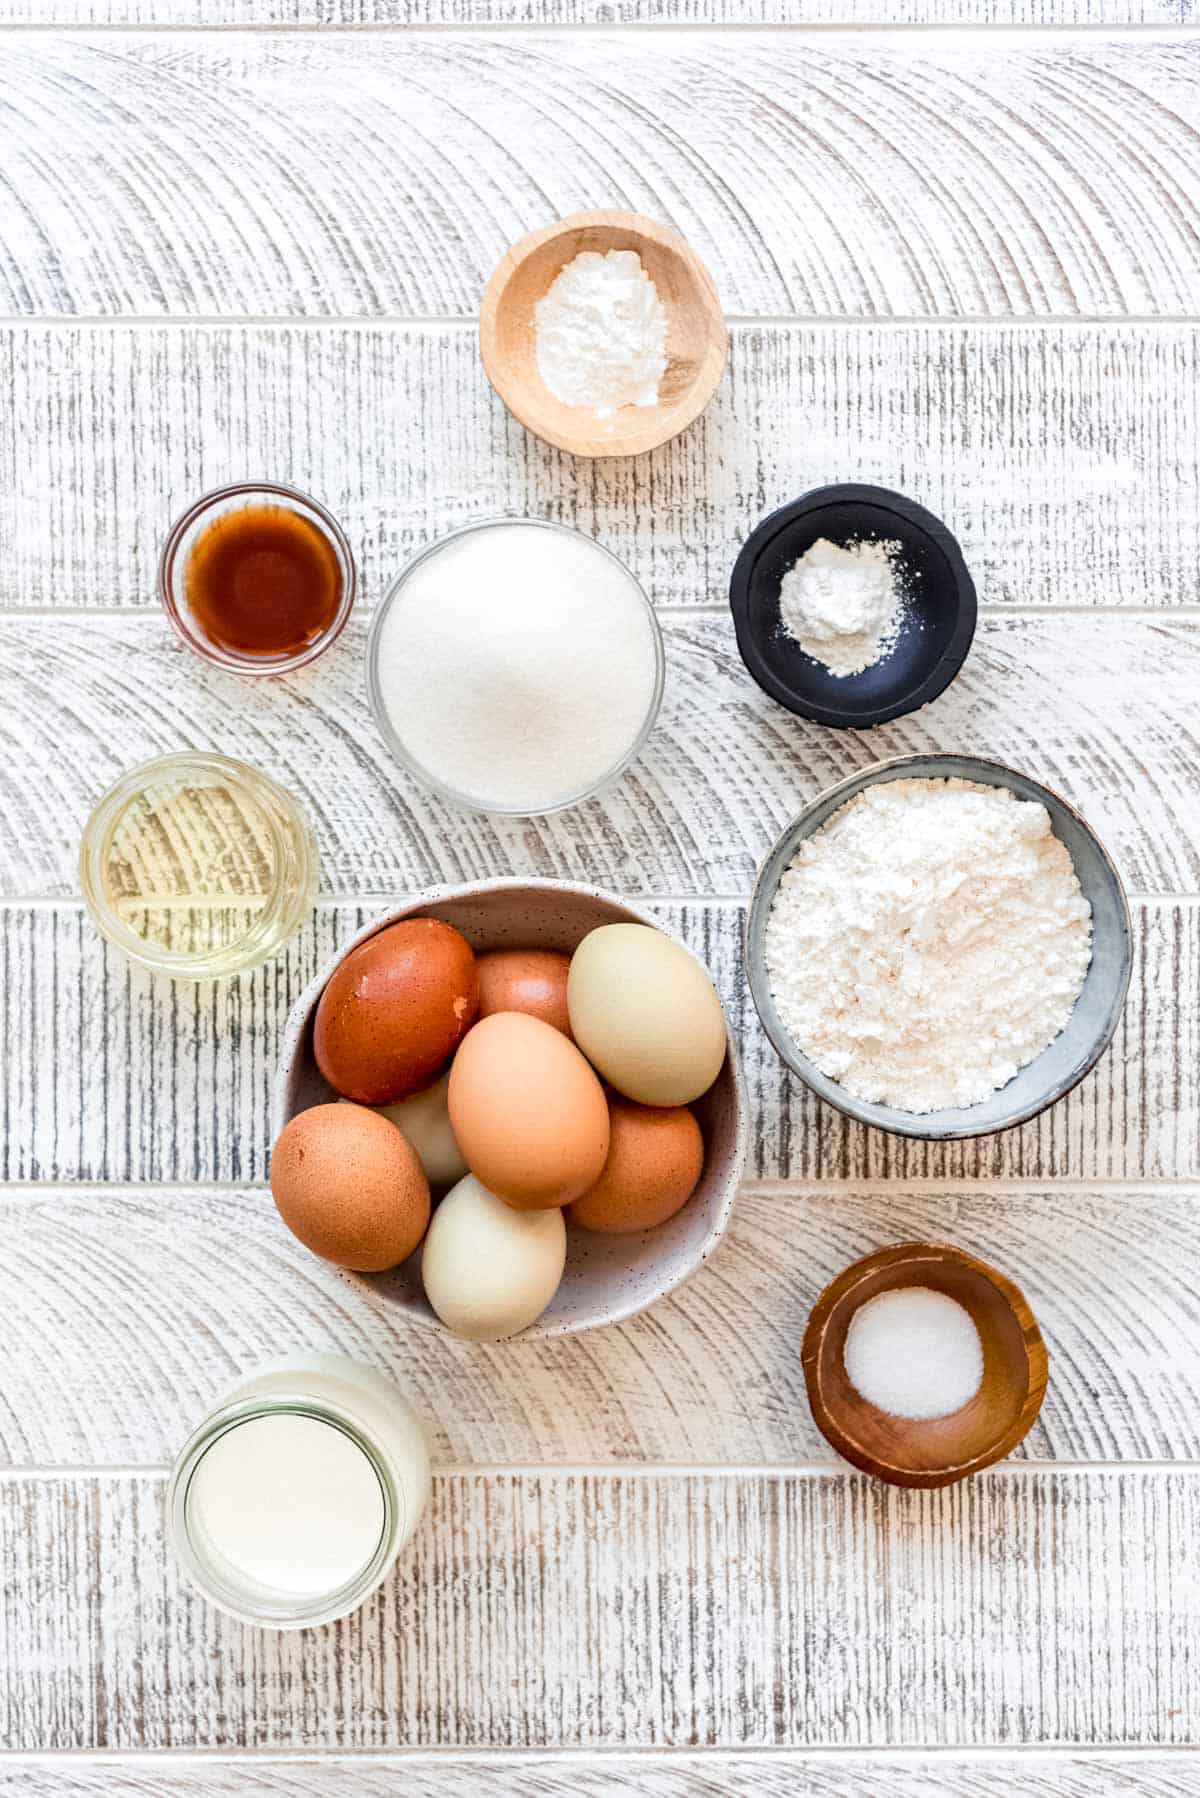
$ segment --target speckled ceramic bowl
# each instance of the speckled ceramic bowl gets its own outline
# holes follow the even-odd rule
[[[609,1237],[569,1228],[564,1278],[549,1308],[522,1338],[543,1338],[578,1332],[627,1319],[675,1289],[704,1263],[724,1232],[741,1179],[747,1131],[746,1112],[735,1044],[727,1025],[728,1053],[712,1089],[694,1107],[705,1138],[705,1161],[699,1185],[686,1206],[663,1226],[636,1235]],[[312,1049],[313,1018],[319,997],[341,958],[350,948],[402,918],[430,915],[453,924],[478,951],[536,946],[570,953],[591,929],[609,922],[636,922],[662,929],[660,921],[600,891],[553,881],[498,880],[473,886],[429,890],[368,925],[319,973],[292,1009],[286,1027],[273,1094],[273,1137],[299,1111],[337,1098],[316,1067]],[[346,1274],[347,1279],[366,1283],[410,1320],[442,1328],[423,1294],[419,1253],[385,1275]]]
[[[1111,1041],[1124,1006],[1132,964],[1130,915],[1122,883],[1111,858],[1084,819],[1057,794],[1016,770],[977,757],[949,754],[916,754],[877,763],[827,790],[786,828],[763,865],[754,890],[747,928],[746,967],[751,991],[768,1037],[787,1066],[819,1096],[861,1123],[901,1135],[928,1140],[950,1140],[990,1134],[1024,1123],[1058,1101],[1090,1072]],[[953,778],[1008,788],[1018,798],[1040,802],[1047,808],[1054,833],[1067,848],[1093,915],[1093,948],[1090,966],[1070,1019],[1060,1035],[1002,1089],[974,1106],[918,1114],[860,1100],[818,1068],[790,1036],[775,1007],[765,963],[764,932],[779,883],[799,845],[866,786],[891,780]]]

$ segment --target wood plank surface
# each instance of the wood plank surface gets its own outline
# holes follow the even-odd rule
[[[1200,270],[1198,0],[75,0],[7,0],[0,27],[0,779],[0,1566],[0,1796],[499,1793],[981,1798],[1200,1795],[1200,1298],[1200,744]],[[286,1010],[314,971],[363,920],[422,885],[509,873],[584,879],[648,901],[711,967],[741,1042],[753,1122],[749,1181],[712,1263],[670,1299],[621,1327],[548,1344],[475,1346],[398,1320],[381,1287],[311,1258],[281,1226],[266,1190],[270,1082]],[[785,821],[827,784],[883,754],[971,749],[1040,774],[1090,816],[1136,895],[1134,985],[1112,1054],[1062,1105],[1004,1137],[931,1148],[854,1127],[787,1077],[759,1028],[741,967],[745,901],[756,865]],[[366,706],[362,661],[369,612],[412,552],[459,522],[500,512],[558,517],[610,543],[659,604],[670,657],[666,705],[647,757],[605,800],[549,820],[507,821],[448,813],[387,760]],[[206,1406],[250,1367],[295,1347],[335,1348],[391,1372],[431,1422],[438,1471],[430,1517],[384,1590],[343,1625],[289,1637],[242,1629],[182,1590],[162,1534],[163,1469]],[[490,395],[473,324],[482,283],[512,238],[574,208],[608,203],[672,218],[710,265],[732,324],[731,366],[713,408],[685,438],[644,460],[580,465],[531,440]],[[733,556],[760,516],[813,484],[856,477],[901,487],[942,514],[961,540],[985,607],[971,662],[937,706],[877,733],[822,733],[770,705],[741,668],[724,604]],[[1021,1281],[1048,1338],[1052,1377],[1041,1419],[1013,1462],[943,1494],[899,1493],[846,1471],[812,1425],[798,1355],[806,1314],[827,1279],[868,1249],[913,1235],[947,1237]],[[101,788],[140,758],[187,745],[224,748],[282,777],[313,816],[325,863],[322,901],[280,963],[216,988],[151,982],[103,946],[76,897],[78,833]],[[242,684],[191,659],[156,612],[154,563],[171,517],[205,487],[257,473],[317,492],[345,523],[361,561],[363,604],[344,644],[299,680]]]
[[[175,1754],[14,1758],[0,1763],[0,1794],[32,1798],[106,1798],[115,1790],[134,1798],[253,1798],[264,1792],[280,1798],[323,1798],[331,1792],[360,1798],[459,1798],[478,1790],[513,1798],[595,1798],[611,1794],[636,1794],[640,1798],[862,1798],[865,1793],[886,1792],[888,1798],[1005,1798],[1111,1798],[1125,1793],[1144,1798],[1193,1798],[1200,1784],[1200,1756],[1190,1752],[1033,1750],[976,1752],[899,1750],[872,1752],[708,1749],[703,1751],[607,1752],[601,1756],[569,1750],[546,1754],[521,1750],[470,1754],[443,1751],[276,1757],[269,1754],[190,1758]]]
[[[1179,1549],[1200,1531],[1200,1471],[1025,1472],[1010,1468],[937,1493],[906,1493],[857,1477],[555,1473],[445,1474],[436,1480],[430,1514],[386,1587],[351,1620],[325,1630],[272,1636],[234,1624],[181,1590],[164,1541],[159,1477],[9,1478],[0,1483],[0,1551],[21,1600],[0,1614],[0,1742],[55,1747],[276,1747],[302,1738],[308,1747],[477,1746],[927,1745],[966,1742],[1171,1744],[1192,1738],[1199,1695],[1200,1561]]]
[[[1,26],[88,26],[125,25],[188,27],[279,25],[290,29],[363,26],[417,28],[424,26],[550,28],[561,26],[636,27],[861,26],[1082,27],[1169,26],[1196,22],[1195,0],[897,0],[889,5],[886,0],[6,0]]]
[[[1065,325],[1051,332],[1024,325],[734,325],[729,372],[709,410],[695,428],[651,456],[584,464],[540,444],[509,418],[485,382],[472,326],[128,326],[119,324],[10,327],[0,332],[0,381],[13,400],[0,415],[0,607],[155,606],[157,556],[172,519],[201,492],[248,475],[287,480],[323,498],[343,523],[356,550],[365,599],[375,602],[416,549],[459,524],[500,514],[549,516],[598,536],[629,563],[659,604],[724,603],[738,548],[766,512],[814,486],[845,479],[873,481],[917,496],[956,531],[984,604],[1126,607],[1194,606],[1200,548],[1200,330],[1186,325]]]
[[[347,1275],[307,1253],[285,1230],[264,1190],[9,1188],[0,1218],[0,1284],[5,1300],[6,1375],[0,1389],[0,1465],[11,1468],[168,1464],[197,1423],[247,1369],[299,1349],[326,1349],[380,1367],[407,1390],[430,1427],[440,1467],[640,1464],[791,1466],[837,1463],[811,1419],[798,1353],[808,1314],[822,1287],[856,1257],[902,1239],[947,1239],[1002,1267],[1021,1283],[1048,1340],[1052,1375],[1041,1417],[1019,1456],[1041,1462],[1200,1461],[1200,1303],[1193,1278],[1200,1254],[1200,1187],[988,1187],[921,1189],[890,1183],[869,1189],[746,1190],[722,1246],[701,1272],[676,1294],[627,1324],[569,1339],[478,1347],[396,1315],[379,1280]]]
[[[652,32],[638,38],[636,55],[621,34],[517,36],[195,35],[13,36],[6,40],[0,160],[12,199],[0,266],[0,312],[18,315],[474,315],[486,277],[513,238],[580,207],[625,206],[672,218],[710,267],[727,310],[841,317],[1200,314],[1200,229],[1181,197],[1200,181],[1199,99],[1191,34],[903,38]]]
[[[151,980],[105,948],[78,905],[0,908],[0,1178],[12,1182],[257,1182],[266,1178],[270,1089],[286,1012],[315,972],[360,925],[386,908],[381,902],[324,907],[277,963],[223,984],[198,986]],[[741,968],[743,913],[737,906],[667,905],[653,907],[711,968],[739,1036],[751,1114],[750,1176],[807,1182],[881,1180],[1200,1180],[1200,1155],[1195,1122],[1200,1099],[1200,908],[1190,904],[1135,906],[1136,952],[1129,1001],[1113,1047],[1091,1075],[1057,1106],[1018,1130],[953,1144],[925,1144],[865,1129],[818,1102],[785,1071],[758,1024]]]
[[[917,751],[975,752],[1017,766],[1062,792],[1093,823],[1133,893],[1164,895],[1200,891],[1196,692],[1200,686],[1200,621],[1193,617],[991,615],[982,621],[971,656],[952,688],[922,711],[866,733],[832,731],[796,718],[760,692],[741,663],[728,613],[666,615],[667,684],[658,724],[642,756],[610,793],[566,812],[534,820],[462,813],[433,798],[392,759],[373,721],[364,687],[365,618],[353,623],[335,650],[293,679],[250,683],[195,658],[159,615],[76,615],[67,628],[51,617],[0,615],[0,676],[9,697],[0,719],[0,815],[8,834],[0,898],[75,896],[80,835],[91,808],[110,781],[148,757],[188,747],[222,750],[276,775],[299,799],[317,831],[326,893],[401,893],[429,885],[512,873],[585,880],[631,894],[660,892],[745,898],[761,861],[786,823],[824,788],[880,758]]]

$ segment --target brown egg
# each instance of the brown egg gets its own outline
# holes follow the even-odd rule
[[[326,985],[317,1008],[314,1030],[314,1052],[320,1071],[337,1092],[361,1104],[389,1104],[429,1084],[442,1069],[477,1016],[479,992],[477,967],[471,947],[456,929],[436,919],[420,918],[394,923],[348,952]]]
[[[430,1219],[430,1190],[418,1156],[394,1124],[380,1115],[352,1103],[318,1105],[291,1118],[276,1142],[270,1161],[270,1186],[283,1221],[305,1246],[321,1257],[356,1271],[376,1271],[391,1268],[407,1258],[421,1242]]]
[[[589,1064],[571,1042],[550,1025],[525,1013],[505,1012],[480,1020],[465,1038],[450,1070],[449,1112],[457,1142],[473,1174],[490,1191],[518,1210],[546,1209],[571,1203],[595,1183],[604,1165],[609,1145],[609,1117],[603,1089]]]
[[[478,960],[480,987],[480,1018],[503,1012],[521,1012],[540,1018],[567,1036],[571,1036],[567,1003],[567,984],[571,958],[559,952],[540,950],[501,950],[481,955]]]
[[[609,1095],[610,1150],[598,1182],[569,1208],[568,1220],[588,1230],[608,1234],[634,1233],[664,1223],[684,1206],[696,1187],[702,1168],[704,1151],[701,1130],[692,1112],[686,1107],[657,1108],[640,1105],[614,1094]]]

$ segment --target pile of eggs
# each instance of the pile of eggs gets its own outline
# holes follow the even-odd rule
[[[282,1220],[311,1251],[346,1268],[368,1273],[393,1268],[423,1246],[421,1274],[429,1304],[449,1330],[478,1341],[502,1340],[533,1324],[552,1300],[565,1271],[568,1221],[585,1231],[622,1235],[662,1225],[688,1202],[701,1176],[705,1143],[691,1104],[712,1086],[725,1060],[726,1038],[722,1008],[707,972],[688,951],[658,930],[632,922],[602,925],[586,935],[572,956],[533,948],[475,953],[457,929],[434,918],[414,918],[390,925],[347,953],[322,992],[315,1014],[313,1048],[319,1070],[341,1100],[296,1113],[275,1142],[269,1173]]]

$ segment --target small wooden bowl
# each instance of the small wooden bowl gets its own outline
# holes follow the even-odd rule
[[[1040,1411],[1048,1376],[1047,1350],[1032,1312],[1021,1290],[1003,1274],[954,1246],[931,1242],[908,1242],[867,1255],[844,1270],[821,1294],[812,1312],[803,1341],[802,1360],[814,1420],[832,1446],[860,1470],[896,1485],[924,1488],[947,1486],[1006,1457],[1025,1437]],[[983,1343],[984,1371],[980,1389],[967,1405],[949,1416],[928,1420],[902,1419],[871,1406],[852,1385],[844,1365],[844,1347],[851,1319],[861,1305],[883,1291],[921,1285],[947,1294],[969,1310]]]
[[[720,380],[727,354],[728,336],[717,291],[705,267],[678,232],[643,215],[617,210],[584,211],[524,237],[507,251],[488,282],[481,307],[480,340],[483,363],[490,382],[511,413],[530,431],[558,448],[584,458],[637,455],[658,447],[689,426],[709,403]],[[553,397],[538,374],[535,349],[535,308],[563,267],[583,251],[603,253],[616,249],[636,250],[668,313],[667,364],[656,407],[624,407],[605,420],[587,408],[566,406]]]

